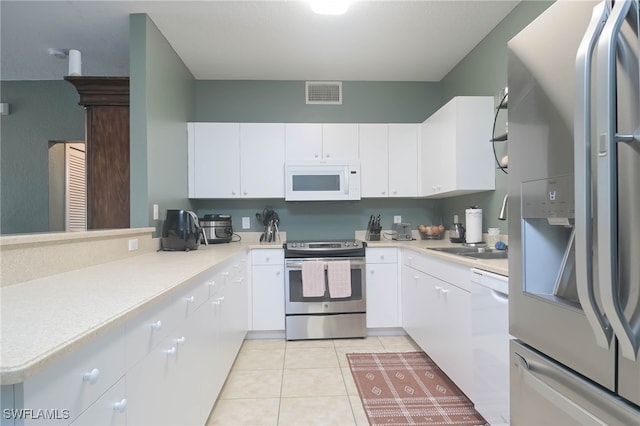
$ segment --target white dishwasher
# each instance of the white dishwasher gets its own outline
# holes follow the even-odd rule
[[[478,412],[492,425],[498,425],[509,424],[509,338],[508,277],[474,268],[471,270],[472,316],[472,343],[474,382],[472,399]]]

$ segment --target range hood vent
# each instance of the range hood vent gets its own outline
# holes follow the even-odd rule
[[[328,82],[306,81],[306,104],[342,105],[342,82]]]

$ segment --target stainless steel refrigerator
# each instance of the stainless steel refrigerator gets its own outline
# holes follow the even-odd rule
[[[508,127],[509,175],[508,179],[510,334],[516,338],[510,343],[510,417],[513,425],[574,424],[640,425],[640,204],[640,91],[638,30],[640,15],[638,1],[558,1],[508,43]]]

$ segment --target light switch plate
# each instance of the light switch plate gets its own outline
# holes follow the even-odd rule
[[[158,220],[159,218],[159,208],[158,204],[154,204],[153,207],[153,220]]]
[[[402,219],[400,215],[395,215],[393,221],[393,223],[401,223],[402,221]]]
[[[250,229],[250,217],[242,217],[242,229]]]

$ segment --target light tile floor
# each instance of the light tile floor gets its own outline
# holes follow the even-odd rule
[[[284,425],[323,425],[340,426],[369,425],[349,368],[346,354],[356,352],[403,352],[420,350],[409,336],[380,336],[361,339],[287,341],[282,339],[252,340],[245,341],[207,422],[207,426],[214,425],[230,426],[263,425],[277,426]]]

